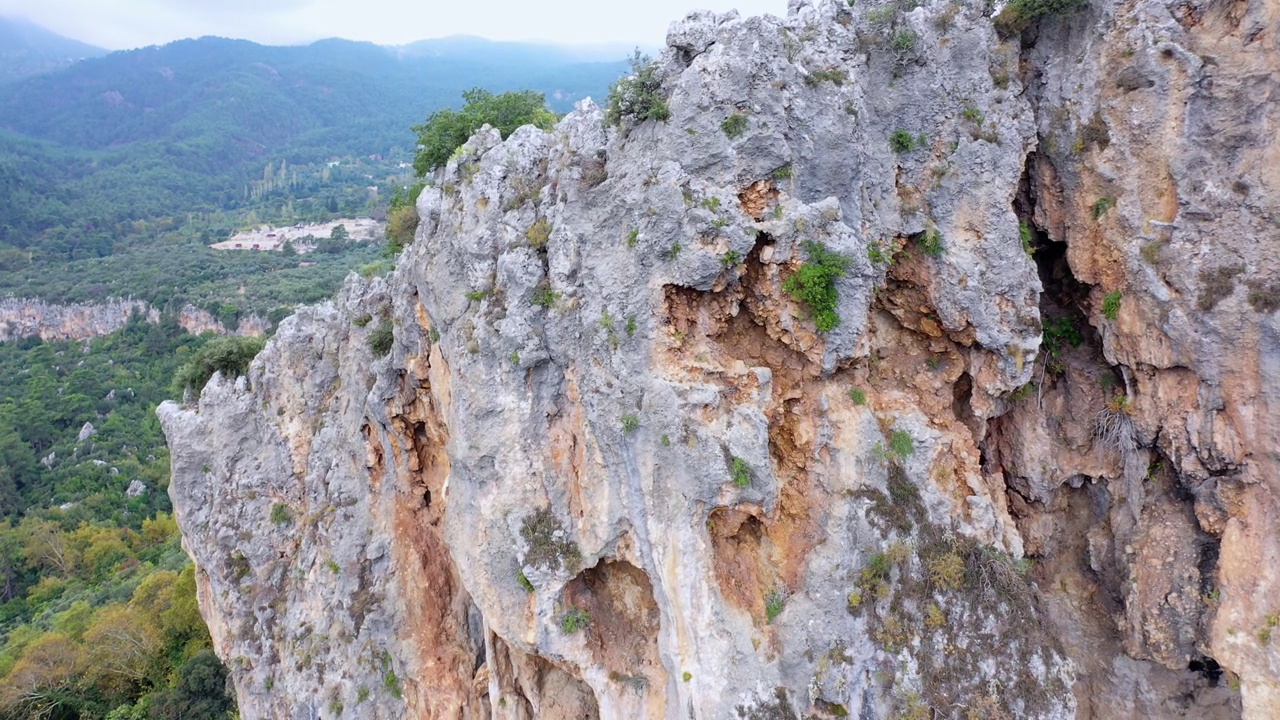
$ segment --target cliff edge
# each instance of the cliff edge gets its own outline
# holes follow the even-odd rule
[[[655,69],[671,117],[607,128],[603,110],[586,101],[550,131],[478,132],[419,197],[420,230],[389,278],[350,279],[336,299],[286,319],[243,379],[213,378],[195,406],[159,408],[172,451],[174,511],[198,570],[201,606],[247,718],[386,718],[1267,717],[1280,702],[1276,628],[1277,392],[1280,388],[1280,263],[1269,249],[1280,232],[1278,3],[1102,2],[1003,40],[980,5],[818,2],[792,2],[787,19],[696,13],[673,25]]]

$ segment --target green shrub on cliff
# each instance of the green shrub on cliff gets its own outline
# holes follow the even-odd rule
[[[396,254],[413,241],[419,222],[416,206],[416,201],[426,184],[419,183],[409,188],[398,188],[390,201],[385,232],[389,251]]]
[[[177,373],[174,383],[175,391],[181,395],[189,392],[198,397],[205,386],[215,373],[221,373],[225,378],[234,379],[246,374],[251,362],[265,345],[265,337],[224,337],[210,341],[185,365]]]
[[[1042,17],[1052,15],[1067,15],[1087,8],[1089,4],[1088,0],[1012,0],[1000,13],[993,18],[993,23],[1000,34],[1006,38],[1021,32]]]
[[[657,74],[657,67],[649,57],[642,55],[638,49],[630,60],[632,73],[620,79],[611,86],[605,111],[606,123],[613,126],[621,125],[624,118],[630,118],[639,123],[648,120],[667,121],[671,114],[661,91],[661,82]]]
[[[472,134],[486,124],[498,129],[504,139],[518,128],[529,124],[548,131],[556,122],[556,115],[547,108],[544,95],[530,90],[507,92],[496,95],[480,88],[474,88],[463,93],[465,104],[461,110],[445,109],[432,114],[424,124],[412,128],[418,135],[418,148],[413,166],[420,177],[439,167],[445,165],[456,150],[470,139]]]
[[[392,325],[388,322],[382,322],[370,335],[368,341],[370,347],[376,357],[384,357],[389,354],[393,346],[394,336]]]
[[[839,325],[840,319],[837,312],[838,292],[834,282],[851,267],[852,259],[845,255],[831,251],[819,243],[810,241],[803,245],[809,258],[796,273],[784,280],[783,289],[795,299],[805,305],[813,315],[817,329],[821,332],[828,332]]]

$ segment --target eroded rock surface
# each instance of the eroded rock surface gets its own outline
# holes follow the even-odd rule
[[[27,298],[0,298],[0,342],[38,336],[41,340],[80,340],[108,335],[122,329],[135,314],[152,323],[160,322],[161,312],[144,301],[129,299],[109,299],[101,303],[54,304]],[[177,321],[184,330],[193,334],[208,332],[227,335],[229,330],[208,311],[188,305],[183,307],[177,314]],[[244,335],[263,335],[271,325],[267,319],[256,316],[247,316],[240,319],[233,334]]]
[[[478,132],[418,200],[419,234],[388,279],[350,279],[337,299],[287,319],[244,379],[213,379],[195,407],[161,406],[175,464],[171,492],[219,652],[231,667],[244,717],[764,718],[835,717],[1270,717],[1277,679],[1271,642],[1275,491],[1276,261],[1264,250],[1277,231],[1277,145],[1275,3],[1223,7],[1145,2],[1104,4],[1002,41],[977,6],[867,7],[794,1],[787,20],[698,13],[673,26],[659,66],[671,119],[606,129],[601,109],[584,102],[552,131]],[[849,258],[837,283],[839,325],[825,333],[783,287],[820,246]],[[391,330],[390,353],[377,357],[370,339]]]

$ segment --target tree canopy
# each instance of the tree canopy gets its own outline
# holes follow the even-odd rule
[[[421,177],[446,163],[457,148],[466,143],[474,132],[486,124],[498,129],[504,139],[521,126],[532,125],[544,130],[550,129],[557,120],[556,114],[546,107],[545,94],[529,90],[508,92],[495,94],[480,88],[474,88],[463,93],[465,104],[461,110],[445,109],[432,114],[425,124],[413,127],[419,138],[414,168]]]

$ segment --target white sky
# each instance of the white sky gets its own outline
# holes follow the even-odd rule
[[[724,11],[736,7],[743,15],[786,14],[787,0],[474,0],[173,0],[0,0],[0,15],[23,16],[59,34],[110,49],[122,49],[164,43],[182,38],[209,35],[243,38],[267,44],[297,44],[331,36],[394,45],[427,38],[464,34],[499,40],[538,40],[575,44],[619,43],[661,45],[669,23],[696,8]]]

